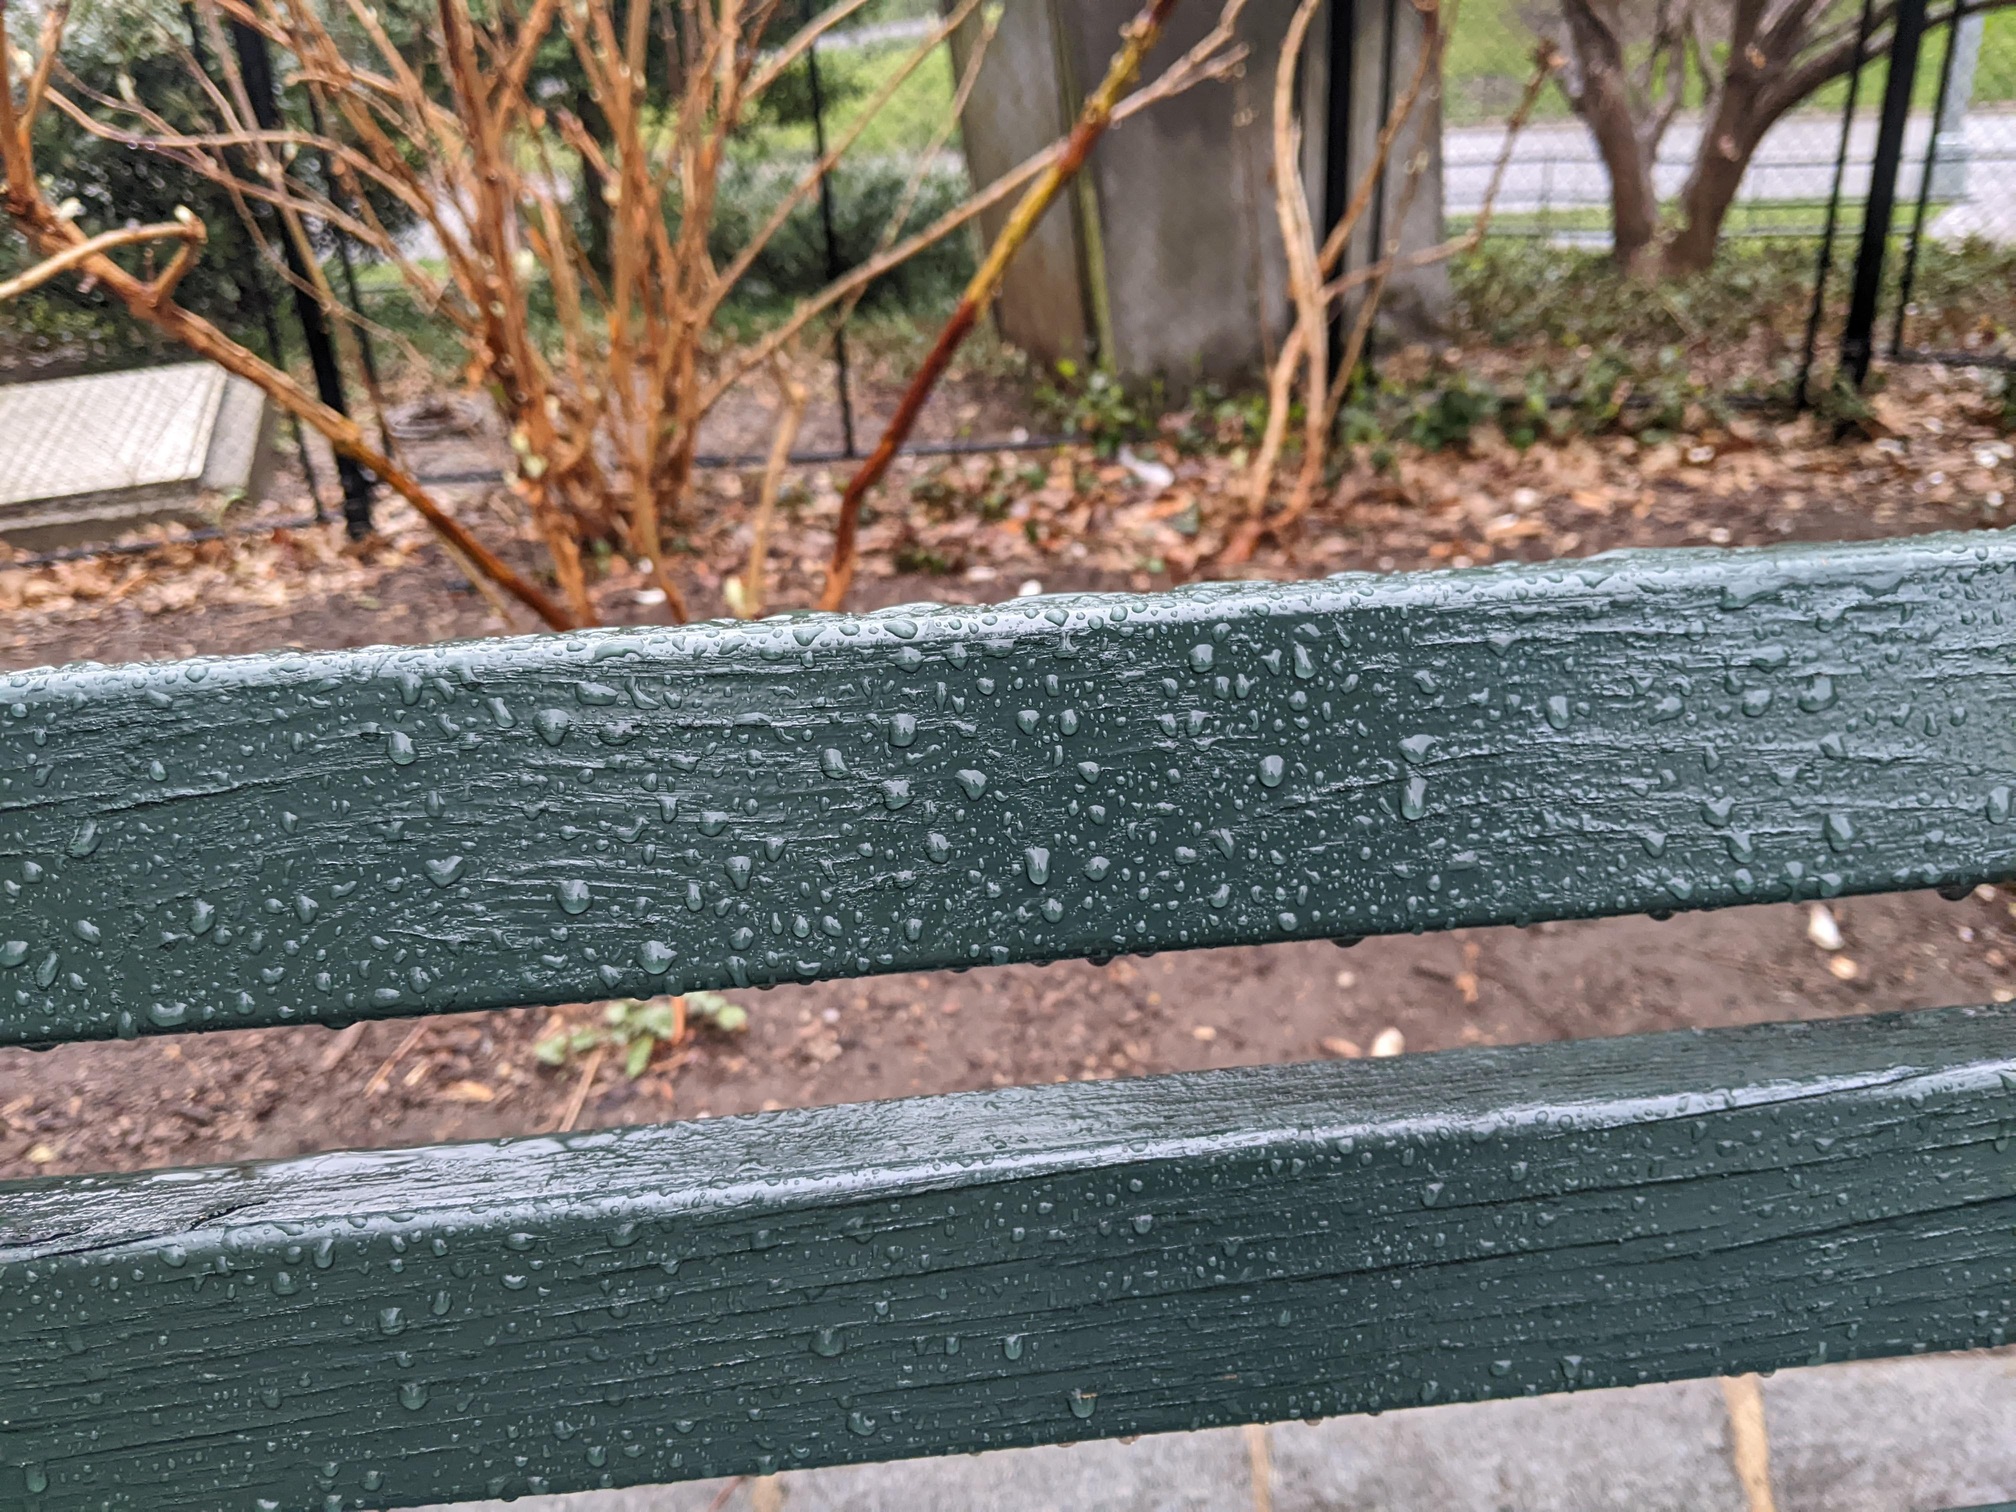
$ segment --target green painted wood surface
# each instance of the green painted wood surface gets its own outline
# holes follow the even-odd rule
[[[1593,1387],[2005,1343],[2016,1303],[2016,1008],[1986,1009],[1013,1090],[511,1142],[0,1186],[0,1506],[31,1512],[357,1508],[666,1480]]]
[[[1767,552],[1648,552],[1547,567],[1202,588],[1153,598],[1089,597],[429,647],[0,676],[0,1043],[412,1013],[874,972],[1687,907],[1984,880],[2016,874],[2016,829],[2006,823],[2016,771],[2016,541],[1981,534]]]

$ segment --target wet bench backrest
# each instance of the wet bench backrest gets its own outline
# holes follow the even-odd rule
[[[1642,552],[1545,567],[1104,596],[431,647],[13,674],[0,683],[0,1038],[14,1044],[458,1010],[953,966],[1678,909],[1991,881],[2016,873],[2015,544],[1986,534],[1771,552]],[[0,1186],[0,1505],[55,1509],[397,1506],[1330,1413],[2003,1342],[2016,1301],[2016,1038],[2003,1008],[1028,1090],[491,1144]]]

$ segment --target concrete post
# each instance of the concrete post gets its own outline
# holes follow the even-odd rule
[[[1058,47],[1058,20],[1054,0],[1007,0],[960,123],[965,155],[974,185],[988,184],[1062,135],[1070,125]],[[1091,346],[1078,200],[1067,195],[1051,208],[1009,267],[994,315],[1005,339],[1046,361],[1085,359]],[[954,77],[962,77],[983,25],[976,12],[950,38]],[[1012,207],[1012,198],[978,217],[981,239],[991,243]]]
[[[1285,334],[1291,312],[1272,184],[1271,93],[1281,42],[1293,7],[1289,0],[1259,0],[1241,20],[1250,55],[1238,78],[1201,85],[1130,120],[1101,142],[1072,196],[1054,208],[1011,270],[996,311],[1001,332],[1040,361],[1096,359],[1125,378],[1163,381],[1176,393],[1194,382],[1246,379],[1265,368]],[[961,124],[965,150],[975,183],[985,183],[1066,131],[1083,94],[1101,75],[1138,0],[1008,0]],[[1380,70],[1390,65],[1403,88],[1421,35],[1418,14],[1402,0],[1333,0],[1331,10],[1348,18],[1353,42],[1347,164],[1363,171],[1385,107]],[[1395,238],[1408,250],[1441,239],[1440,94],[1424,103],[1400,147],[1426,154],[1426,168],[1407,215],[1398,214],[1405,159],[1397,152],[1377,214],[1367,215],[1354,256]],[[1320,20],[1305,55],[1302,84],[1303,170],[1318,224],[1336,212],[1327,167],[1331,129],[1327,21]],[[1428,269],[1394,281],[1387,302],[1409,335],[1435,328],[1447,277]],[[1217,17],[1216,5],[1181,6],[1148,64],[1149,77],[1202,38]],[[971,22],[954,44],[955,67],[978,31]],[[981,217],[981,235],[992,237],[1007,211]]]

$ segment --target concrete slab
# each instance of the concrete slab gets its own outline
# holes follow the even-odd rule
[[[2016,1352],[2004,1352],[1872,1363],[1784,1373],[1763,1383],[1779,1512],[1926,1512],[2016,1499]]]
[[[0,537],[15,546],[39,547],[106,537],[158,519],[206,522],[231,497],[263,486],[270,439],[267,403],[259,390],[210,363],[193,363],[0,386]]]
[[[1486,1404],[1464,1404],[1266,1429],[1272,1512],[1745,1512],[1745,1499],[1731,1467],[1728,1421],[1719,1384],[1708,1380]],[[1774,1489],[1779,1512],[1931,1512],[2016,1498],[2016,1351],[1832,1366],[1786,1373],[1763,1383]],[[784,1474],[765,1488],[723,1481],[517,1500],[512,1512],[916,1512],[939,1508],[991,1512],[1237,1512],[1258,1507],[1248,1442],[1240,1429],[1208,1432]],[[504,1503],[482,1503],[464,1512],[504,1512]]]
[[[1745,1503],[1725,1446],[1726,1413],[1719,1383],[1710,1381],[1487,1404],[1467,1404],[1272,1428],[1275,1512],[1433,1508],[1440,1512],[1598,1512],[1627,1508],[1634,1512],[1740,1512]]]

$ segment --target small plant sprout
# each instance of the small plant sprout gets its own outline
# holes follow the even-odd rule
[[[536,1040],[532,1054],[541,1064],[555,1068],[600,1049],[620,1055],[625,1075],[633,1080],[643,1074],[661,1047],[672,1047],[684,1042],[695,1019],[727,1035],[744,1031],[749,1023],[747,1009],[713,992],[697,992],[679,996],[615,1000],[605,1005],[599,1022],[555,1026]]]

